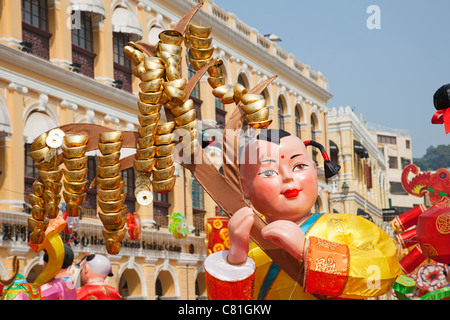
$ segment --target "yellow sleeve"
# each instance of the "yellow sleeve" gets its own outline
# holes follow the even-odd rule
[[[306,235],[308,239],[308,246],[305,251],[305,288],[306,292],[349,298],[360,298],[377,297],[388,292],[401,272],[394,241],[384,232],[367,219],[352,214],[324,214],[310,229]]]

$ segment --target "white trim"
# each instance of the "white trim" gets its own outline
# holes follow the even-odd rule
[[[128,107],[133,106],[137,113],[137,102],[139,98],[123,91],[106,85],[88,77],[73,72],[54,65],[49,62],[4,45],[0,45],[0,59],[37,73],[55,80],[60,83],[70,83],[72,86],[100,97],[107,97],[111,100]],[[111,114],[112,109],[116,117],[127,122],[138,124],[138,120],[135,114],[126,112],[95,100],[92,100],[43,82],[37,79],[31,78],[5,68],[0,66],[0,78],[35,91],[49,95],[87,108],[103,114]]]

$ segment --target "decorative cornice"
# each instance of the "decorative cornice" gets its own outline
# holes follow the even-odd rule
[[[10,47],[0,44],[0,59],[13,64],[21,68],[32,70],[41,75],[62,83],[70,84],[80,90],[86,91],[99,97],[99,100],[107,99],[123,105],[129,108],[137,110],[137,105],[138,97],[132,95],[128,93],[106,85],[87,77],[54,65],[52,63]],[[112,110],[111,106],[96,100],[89,99],[49,84],[2,67],[0,67],[0,78],[14,83],[14,89],[18,86],[34,90],[38,92],[53,96],[70,103],[88,108],[100,113],[107,114],[111,114]],[[116,108],[114,108],[114,116],[127,122],[138,124],[136,115]]]

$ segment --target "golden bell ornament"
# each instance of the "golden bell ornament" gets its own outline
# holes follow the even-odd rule
[[[147,160],[142,160],[134,159],[134,167],[136,171],[141,172],[151,172],[155,165],[155,158],[151,158]]]
[[[115,189],[105,189],[105,190],[98,187],[97,188],[97,194],[100,199],[104,201],[115,201],[120,200],[120,199],[122,192],[122,188],[119,187]]]
[[[202,67],[210,62],[211,62],[212,58],[199,60],[194,59],[190,58],[190,62],[193,68],[197,71],[201,69]]]
[[[223,63],[223,61],[221,60],[219,60],[207,69],[209,76],[214,77],[219,77],[223,75],[222,69]]]
[[[68,170],[65,168],[62,169],[65,179],[67,179],[69,181],[83,181],[87,175],[88,171],[88,168],[84,168],[80,170]]]
[[[219,86],[221,87],[214,88],[212,92],[214,96],[221,99],[225,94],[231,90],[234,94],[233,87],[234,86],[226,84],[228,85]]]
[[[51,181],[50,180],[46,180],[44,183],[45,189],[54,193],[55,194],[59,194],[63,186],[63,183],[59,182]]]
[[[44,208],[44,200],[43,198],[31,193],[29,195],[29,200],[32,207],[34,206],[38,206],[42,208]]]
[[[114,143],[118,142],[122,140],[124,134],[123,131],[111,131],[107,132],[104,132],[100,133],[100,141],[103,143]]]
[[[108,155],[117,152],[119,152],[122,146],[122,142],[120,140],[119,142],[109,143],[103,143],[99,142],[98,145],[98,147],[102,155]]]
[[[126,216],[126,211],[127,207],[126,206],[117,212],[112,213],[108,213],[98,212],[98,215],[104,226],[105,225],[119,225],[116,227],[119,227],[121,224],[124,216]],[[119,228],[116,228],[116,230],[119,229]]]
[[[141,126],[144,127],[154,124],[157,124],[160,118],[160,113],[154,113],[156,114],[144,115],[138,115],[138,120]]]
[[[102,167],[97,165],[97,173],[100,178],[110,178],[114,177],[118,175],[121,169],[121,164],[119,163],[116,164],[111,166]]]
[[[242,96],[241,100],[244,105],[248,105],[249,104],[257,101],[265,99],[263,95],[256,94],[252,94],[248,93],[243,95]]]
[[[156,159],[155,164],[155,168],[159,170],[160,169],[164,169],[172,165],[174,160],[173,155],[170,155],[170,156],[155,158]]]
[[[38,205],[33,205],[35,206],[32,206],[31,212],[33,219],[38,220],[44,220],[45,218],[45,212],[44,208],[43,208]]]
[[[155,146],[153,146],[146,148],[136,149],[136,159],[139,160],[146,160],[150,159],[154,157],[156,148]]]
[[[182,51],[182,47],[179,45],[166,44],[161,42],[158,42],[154,51],[159,53],[162,52],[167,52],[176,55],[181,55]]]
[[[46,204],[45,209],[45,214],[48,219],[53,219],[57,217],[59,212],[59,209],[57,204],[53,202],[50,202]]]
[[[177,126],[182,126],[195,120],[196,118],[196,110],[194,109],[192,109],[177,117],[175,117],[175,122]]]
[[[214,77],[208,77],[207,80],[211,87],[214,89],[221,86],[225,85],[226,81],[225,77],[223,74],[222,76]]]
[[[174,134],[173,133],[170,133],[166,134],[160,134],[155,136],[155,141],[156,145],[167,145],[172,143],[174,136]]]
[[[163,145],[159,145],[155,147],[156,155],[158,157],[165,157],[171,155],[175,147],[175,143],[170,143],[172,144]]]
[[[48,135],[46,132],[38,136],[31,145],[31,149],[34,151],[41,149],[47,146],[46,143],[46,139]]]
[[[269,108],[267,107],[265,107],[256,112],[246,116],[246,118],[249,123],[254,122],[258,122],[263,121],[268,119],[269,115]]]
[[[207,38],[210,36],[212,29],[212,27],[208,27],[196,25],[192,24],[189,24],[189,31],[191,35],[202,38]]]
[[[141,80],[145,82],[160,79],[164,76],[165,70],[163,69],[153,69],[155,70],[146,71],[145,73],[141,74]]]
[[[164,84],[164,86],[169,86],[174,87],[178,89],[183,90],[185,87],[187,83],[187,80],[184,78],[179,78],[181,79],[177,79],[170,81],[166,81]]]
[[[141,101],[148,104],[157,104],[161,101],[160,100],[162,93],[162,91],[157,91],[155,92],[149,92],[143,93],[145,92],[139,92],[139,96]]]
[[[28,153],[29,155],[34,161],[39,163],[45,159],[50,151],[50,147],[49,149],[46,145],[45,147],[32,151],[31,151]]]
[[[180,32],[173,30],[165,30],[159,34],[159,37],[162,43],[167,44],[178,45],[179,47],[183,41],[183,36]]]
[[[167,122],[160,124],[157,125],[157,129],[156,134],[159,135],[168,134],[172,132],[175,126],[175,122],[174,121],[171,121]]]
[[[86,181],[78,182],[72,182],[64,181],[64,189],[70,193],[81,194],[85,192],[88,186],[89,182],[88,180],[84,180]]]
[[[97,198],[97,202],[101,210],[105,213],[108,213],[119,212],[122,208],[127,195],[123,194],[122,194],[120,199],[115,201],[104,201],[99,198]]]
[[[144,115],[148,115],[158,113],[160,112],[161,106],[160,104],[149,104],[139,101],[138,103],[138,107],[141,114]]]
[[[192,47],[201,49],[205,49],[210,47],[212,43],[213,39],[212,37],[198,37],[194,35],[190,35],[189,37],[189,41],[192,45]]]
[[[264,121],[254,122],[249,122],[248,125],[255,129],[264,129],[268,127],[272,122],[272,120],[262,120]]]
[[[65,167],[69,170],[80,170],[87,166],[86,165],[88,160],[88,157],[86,156],[82,156],[84,157],[69,159],[63,158],[63,163],[64,161]]]
[[[175,184],[175,177],[173,177],[166,180],[158,181],[152,181],[153,190],[158,193],[165,193],[170,192],[173,188]]]
[[[173,175],[175,170],[175,166],[173,165],[163,169],[155,170],[153,171],[152,175],[154,179],[154,180],[158,181],[170,179]]]
[[[84,145],[77,147],[70,147],[70,148],[63,145],[61,148],[62,149],[63,157],[66,158],[70,159],[73,158],[79,158],[84,156],[86,152],[88,146]]]
[[[54,181],[60,181],[62,177],[63,173],[61,170],[42,171],[42,170],[38,172],[40,177],[43,181],[47,180]]]
[[[80,194],[74,194],[70,193],[65,190],[63,190],[63,197],[67,205],[70,202],[76,205],[82,205],[86,197],[86,193]]]
[[[246,114],[252,114],[266,107],[267,103],[266,104],[266,99],[261,99],[263,100],[256,101],[246,105],[243,105],[242,107]]]
[[[157,79],[145,82],[140,82],[139,84],[141,91],[145,93],[152,92],[156,92],[161,90],[163,81],[161,77],[160,79]]]
[[[109,178],[102,178],[97,176],[96,179],[97,185],[102,189],[106,190],[115,189],[119,187],[122,180],[122,176],[118,175],[117,176]]]
[[[193,59],[198,60],[206,60],[210,58],[214,52],[214,48],[212,47],[203,49],[191,47],[190,49]]]
[[[126,214],[122,217],[123,218],[116,223],[112,224],[103,224],[104,227],[106,231],[113,231],[122,229],[126,224],[127,220]],[[125,207],[126,209],[126,206]]]
[[[107,166],[112,166],[118,163],[120,159],[121,153],[119,152],[115,152],[104,156],[98,156],[98,161],[99,159],[100,166],[104,167]]]
[[[42,196],[45,189],[45,188],[44,184],[35,180],[35,181],[32,186],[32,190],[35,195],[40,197]]]
[[[65,134],[63,138],[64,144],[68,147],[79,147],[87,144],[88,138],[88,136],[80,134]]]
[[[137,143],[138,149],[143,149],[148,148],[154,145],[155,141],[155,135],[151,134],[148,135],[137,139]]]

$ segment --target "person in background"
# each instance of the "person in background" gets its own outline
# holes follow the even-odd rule
[[[73,282],[71,275],[71,268],[74,258],[74,254],[71,248],[68,244],[64,244],[64,248],[65,252],[63,264],[60,270],[53,280],[50,281],[41,286],[42,296],[43,300],[76,300],[77,297],[76,292],[76,288]],[[48,255],[46,251],[43,258],[44,262],[44,268],[48,261]]]
[[[96,254],[88,254],[77,265],[82,268],[80,273],[81,277],[81,281],[83,286],[77,290],[77,300],[121,300],[121,297],[117,289],[105,284],[105,279],[109,276],[113,276],[109,259],[102,255]]]

